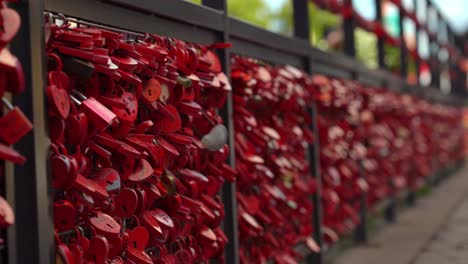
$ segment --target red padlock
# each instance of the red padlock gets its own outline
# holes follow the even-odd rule
[[[66,118],[66,122],[56,122],[54,141],[64,150],[57,148],[52,158],[64,156],[77,164],[76,169],[64,160],[60,165],[62,171],[77,172],[76,177],[69,181],[57,181],[57,197],[65,197],[76,209],[76,223],[88,218],[96,248],[102,248],[104,253],[99,256],[94,248],[83,249],[84,257],[87,261],[118,263],[124,260],[130,263],[151,263],[155,261],[165,261],[200,262],[222,257],[221,253],[226,242],[218,228],[224,215],[224,209],[216,199],[209,199],[208,193],[213,194],[219,190],[224,180],[222,174],[226,172],[232,180],[236,172],[225,165],[228,150],[223,136],[209,152],[201,143],[202,137],[223,121],[216,113],[216,107],[220,107],[226,95],[227,78],[214,71],[201,58],[208,50],[200,46],[170,38],[148,35],[135,42],[126,41],[123,35],[109,31],[83,27],[71,28],[67,22],[64,27],[50,26],[53,30],[48,43],[51,52],[72,57],[75,66],[83,69],[73,69],[67,57],[67,67],[61,67],[59,59],[49,65],[51,71],[62,71],[69,76],[69,83],[62,73],[53,73],[51,80],[69,95],[78,107],[71,106],[71,112],[59,114],[57,106],[51,113],[59,120]],[[214,229],[217,239],[211,243],[199,244],[193,239],[203,232],[198,226],[208,226]],[[152,248],[160,248],[161,257],[150,254]],[[159,242],[167,242],[171,250],[169,255],[164,245],[160,247]],[[79,256],[81,244],[76,242],[74,248]],[[205,194],[203,202],[200,197],[201,192]],[[191,243],[182,242],[192,237]],[[180,178],[172,174],[171,170],[175,172]],[[213,52],[211,60],[216,60]]]

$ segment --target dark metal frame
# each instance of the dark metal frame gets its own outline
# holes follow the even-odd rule
[[[408,73],[408,55],[406,42],[404,36],[404,29],[403,25],[404,17],[404,13],[402,8],[399,8],[399,20],[400,42],[400,74],[401,78],[406,80]]]
[[[386,68],[384,55],[384,48],[385,42],[383,38],[378,38],[377,47],[378,60],[378,64],[380,68],[384,69]],[[382,24],[383,20],[382,19],[382,4],[380,0],[375,0],[374,3],[375,3],[376,15],[376,21],[381,24]]]
[[[370,70],[353,59],[354,53],[354,25],[351,18],[344,22],[346,55],[322,51],[309,45],[309,20],[307,0],[294,0],[294,38],[272,33],[228,16],[227,0],[203,0],[203,6],[194,5],[185,1],[167,0],[22,0],[11,6],[21,14],[23,21],[22,28],[11,46],[12,50],[20,59],[24,67],[28,88],[26,93],[14,96],[13,102],[21,107],[25,113],[34,123],[34,130],[15,147],[29,159],[25,166],[15,166],[14,170],[8,170],[7,179],[7,196],[15,209],[17,224],[8,231],[8,249],[9,263],[31,263],[46,264],[54,261],[54,235],[50,186],[50,180],[47,171],[47,154],[48,146],[46,112],[44,94],[45,81],[44,18],[43,11],[51,11],[114,27],[137,32],[149,32],[206,44],[222,41],[233,42],[233,48],[219,53],[225,72],[229,73],[230,54],[234,53],[252,57],[279,64],[290,64],[303,69],[310,73],[321,73],[333,76],[356,79],[370,85],[383,86],[393,90],[411,92],[435,101],[450,104],[462,104],[463,100],[452,95],[444,95],[436,88],[428,87],[423,89],[419,87],[407,87],[405,81],[384,70]],[[222,189],[226,212],[224,228],[230,241],[225,252],[226,263],[238,264],[237,211],[234,183],[229,183]],[[315,230],[314,236],[318,244],[322,245],[321,223],[322,219],[321,204],[321,187],[313,197],[315,207],[312,219]],[[309,158],[312,169],[311,176],[315,177],[320,185],[319,141],[310,147]],[[229,131],[229,145],[234,144],[232,119],[233,111],[232,98],[229,94],[226,107],[221,111]],[[322,253],[307,256],[307,263],[323,263]],[[317,133],[317,112],[314,104],[309,112],[313,118],[313,131]],[[384,69],[384,58],[383,43],[379,41],[379,65]],[[228,162],[234,165],[235,159],[232,147]],[[361,230],[367,230],[365,224]]]
[[[34,123],[34,131],[18,142],[15,148],[29,160],[24,166],[14,166],[14,175],[7,175],[8,179],[14,182],[7,191],[7,197],[14,197],[14,203],[15,215],[17,223],[8,233],[8,243],[9,263],[38,263],[43,264],[55,261],[55,256],[53,252],[53,223],[51,186],[47,171],[48,144],[45,101],[44,93],[45,75],[44,20],[42,0],[30,0],[11,5],[22,17],[22,29],[11,44],[11,50],[22,62],[25,75],[27,89],[25,93],[13,96],[13,103],[19,106],[23,111]]]
[[[308,0],[295,0],[293,3],[294,37],[304,40],[308,42],[310,38],[310,30]],[[317,123],[317,112],[316,105],[314,104],[309,108],[309,113],[312,118],[312,126],[311,128],[314,133],[314,137],[316,140],[312,146],[309,146],[308,157],[309,162],[311,165],[311,177],[314,177],[316,184],[321,187],[320,162],[320,154],[318,138],[319,139]],[[322,248],[323,244],[322,237],[322,211],[321,188],[319,187],[315,193],[311,197],[313,204],[313,214],[311,217],[314,231],[313,236],[318,246]],[[312,253],[308,255],[306,259],[308,263],[323,263],[323,255],[320,251],[319,253]],[[304,68],[307,72],[312,73],[314,68],[314,66],[310,58],[304,58],[306,64]]]

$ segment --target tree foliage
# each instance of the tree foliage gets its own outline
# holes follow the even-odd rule
[[[230,15],[236,17],[263,28],[271,29],[271,24],[275,14],[270,11],[269,7],[264,0],[247,0],[249,1],[241,0],[228,0],[228,11]]]
[[[229,15],[240,19],[260,27],[271,30],[275,31],[273,22],[278,14],[270,9],[268,4],[267,4],[266,0],[227,0],[228,5],[228,9]],[[197,4],[201,4],[202,0],[189,0],[189,1]]]

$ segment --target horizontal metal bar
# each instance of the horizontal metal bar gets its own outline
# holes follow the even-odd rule
[[[67,22],[74,23],[81,25],[84,25],[103,29],[118,32],[125,34],[136,35],[134,36],[143,37],[147,35],[143,33],[139,33],[132,31],[126,30],[114,27],[108,26],[107,26],[94,22],[87,21],[77,18],[66,17],[66,16],[54,14],[50,12],[43,12],[50,18],[61,20],[65,19]]]
[[[364,68],[361,68],[358,74],[358,80],[362,81],[365,84],[375,87],[386,87],[389,81],[389,78],[392,78],[388,72],[383,71],[380,69],[374,69],[370,70],[363,67]]]
[[[325,51],[312,47],[311,46],[310,51],[314,63],[324,64],[352,72],[358,73],[357,72],[362,70],[364,66],[360,63],[350,57],[346,55],[337,53],[332,51]]]
[[[262,60],[269,63],[282,65],[284,64],[288,64],[304,69],[305,67],[305,60],[298,56],[293,55],[285,53],[284,52],[253,43],[240,39],[231,39],[231,43],[233,44],[231,51],[232,53],[253,58]]]
[[[442,93],[439,88],[433,87],[425,87],[421,89],[420,88],[422,94],[421,97],[423,97],[431,101],[446,104],[460,106],[466,104],[466,98],[461,96],[457,96],[453,94],[451,94],[447,95]]]
[[[404,89],[405,83],[403,80],[391,73],[387,73],[387,75],[385,78],[387,82],[387,89],[389,89],[395,91],[401,91]]]
[[[136,10],[176,20],[188,24],[218,31],[222,31],[224,22],[223,17],[223,13],[220,11],[206,6],[198,5],[185,1],[150,0],[152,1],[144,0],[104,0],[104,2],[112,3]]]
[[[307,57],[309,54],[310,46],[308,42],[309,41],[289,37],[274,33],[258,27],[235,18],[230,17],[229,21],[231,33],[230,40],[243,40],[263,46],[267,48],[274,49],[285,53]]]
[[[383,82],[381,76],[378,76],[372,73],[367,72],[365,73],[360,72],[362,73],[360,74],[358,74],[358,78],[357,79],[360,83],[373,87],[381,87]]]
[[[120,6],[107,2],[101,2],[93,0],[45,0],[45,10],[60,13],[85,20],[97,22],[106,25],[138,32],[146,32],[168,36],[203,44],[210,44],[216,42],[216,31],[183,22],[173,19],[169,19],[126,7]],[[218,12],[211,9],[210,12]]]
[[[333,77],[347,79],[351,79],[352,75],[352,73],[346,70],[338,68],[324,64],[321,64],[313,63],[313,68],[310,70],[314,73],[322,74]]]

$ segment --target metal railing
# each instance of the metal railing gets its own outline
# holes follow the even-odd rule
[[[25,166],[15,166],[13,170],[8,170],[7,179],[7,197],[14,207],[16,216],[16,224],[8,230],[7,250],[9,263],[32,263],[43,264],[55,262],[54,245],[54,237],[51,184],[48,169],[48,150],[47,123],[44,90],[46,84],[45,71],[46,59],[44,45],[44,11],[49,11],[84,20],[137,32],[148,32],[206,44],[217,42],[231,42],[234,48],[223,50],[219,54],[224,70],[229,75],[230,69],[229,61],[232,53],[260,59],[276,64],[290,64],[301,68],[310,73],[322,73],[328,75],[355,79],[367,84],[416,94],[434,101],[450,104],[463,104],[463,98],[452,95],[443,95],[437,87],[427,87],[409,86],[405,80],[385,71],[383,44],[379,41],[379,64],[382,69],[372,71],[353,59],[354,49],[354,25],[352,19],[345,20],[344,25],[346,33],[345,43],[347,55],[322,51],[309,44],[309,18],[307,0],[294,0],[294,37],[287,37],[264,30],[229,16],[226,0],[204,0],[201,6],[178,0],[23,0],[10,5],[19,12],[23,20],[20,32],[11,45],[11,49],[18,57],[24,66],[27,88],[27,92],[14,96],[13,100],[34,123],[34,130],[14,147],[29,159]],[[237,208],[235,190],[235,183],[226,183],[222,191],[226,212],[224,229],[230,241],[225,251],[226,263],[238,263]],[[314,236],[318,244],[322,246],[321,231],[321,198],[320,187],[314,197],[315,212],[311,217],[315,230]],[[232,96],[230,94],[222,114],[229,131],[229,143],[232,147],[234,142],[232,121],[233,109]],[[319,143],[310,146],[309,157],[312,170],[310,174],[320,182],[319,153]],[[319,253],[308,256],[307,263],[323,263],[323,255]],[[314,120],[313,129],[317,134],[316,111],[314,107],[309,111]],[[235,165],[234,148],[230,147],[229,163]],[[406,65],[406,59],[402,51],[402,64]],[[365,226],[358,230],[366,230]]]

